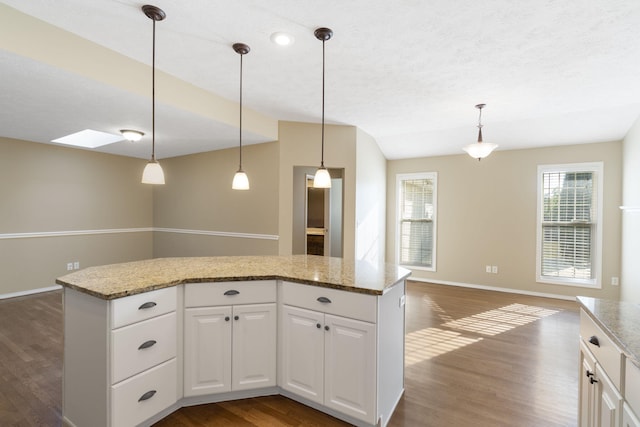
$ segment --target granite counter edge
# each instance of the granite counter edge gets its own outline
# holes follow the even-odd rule
[[[628,349],[628,346],[624,343],[621,340],[609,327],[606,323],[601,320],[596,314],[592,312],[591,308],[584,303],[579,296],[575,298],[579,305],[584,311],[605,333],[622,351],[626,358],[630,360],[634,365],[640,369],[640,359],[638,359],[637,355]]]
[[[104,300],[111,300],[152,291],[184,284],[195,283],[206,283],[242,281],[273,280],[283,280],[313,286],[329,288],[351,292],[378,296],[383,294],[390,289],[410,276],[410,273],[399,277],[392,283],[386,286],[382,289],[374,289],[352,285],[347,285],[336,283],[318,281],[299,278],[276,275],[219,277],[209,278],[189,278],[172,282],[153,284],[137,288],[119,292],[109,293],[105,293],[84,287],[80,285],[64,281],[60,279],[56,279],[57,284],[79,291]]]

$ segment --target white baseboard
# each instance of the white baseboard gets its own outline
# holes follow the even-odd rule
[[[462,287],[500,292],[518,294],[541,297],[559,299],[571,301],[575,301],[576,297],[572,296],[554,294],[531,291],[509,288],[495,287],[491,286],[456,282],[437,280],[420,278],[410,277],[406,280],[420,282]]]
[[[18,297],[47,292],[58,290],[62,288],[62,286],[58,285],[48,287],[28,290],[10,293],[0,294],[0,300]]]

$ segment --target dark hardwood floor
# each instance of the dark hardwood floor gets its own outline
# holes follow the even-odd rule
[[[577,425],[579,320],[577,303],[568,301],[411,282],[408,286],[406,326],[406,369],[405,392],[389,425],[394,426],[552,427]],[[61,292],[51,293],[0,301],[0,426],[61,426],[62,320]],[[183,408],[161,421],[155,426],[344,426],[348,424],[280,396],[260,398]]]

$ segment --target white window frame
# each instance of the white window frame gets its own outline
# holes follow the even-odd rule
[[[431,179],[433,182],[433,216],[432,220],[433,226],[433,235],[432,264],[430,267],[424,266],[408,265],[404,265],[404,267],[415,270],[436,271],[437,239],[437,172],[423,172],[419,173],[396,174],[396,220],[395,263],[400,265],[401,237],[401,229],[402,219],[401,221],[402,208],[401,204],[402,198],[402,181],[420,179]]]
[[[536,221],[537,233],[536,256],[536,282],[541,283],[592,288],[602,288],[602,261],[603,197],[604,167],[603,162],[591,162],[589,163],[582,163],[539,165],[537,172],[537,217]],[[587,279],[554,277],[542,275],[542,252],[543,238],[542,225],[544,204],[543,199],[543,174],[555,172],[594,172],[595,182],[594,187],[596,194],[596,216],[592,239],[592,279]]]

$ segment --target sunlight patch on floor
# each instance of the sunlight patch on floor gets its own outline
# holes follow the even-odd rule
[[[560,311],[541,307],[514,303],[510,305],[480,313],[460,319],[447,321],[440,326],[443,328],[430,327],[408,333],[405,338],[405,364],[409,366],[469,345],[482,340],[482,336],[478,338],[462,335],[466,332],[489,336],[497,335],[557,313]],[[429,307],[437,313],[444,320],[451,319],[442,308],[432,302]]]
[[[518,326],[522,326],[537,320],[554,314],[558,312],[557,310],[546,309],[541,307],[518,304],[512,304],[507,306],[473,315],[468,317],[455,320],[445,323],[441,325],[453,329],[493,336],[513,329]]]
[[[482,338],[474,338],[466,337],[458,332],[440,329],[431,327],[412,332],[406,335],[405,340],[405,364],[409,366],[455,350],[482,340]]]

